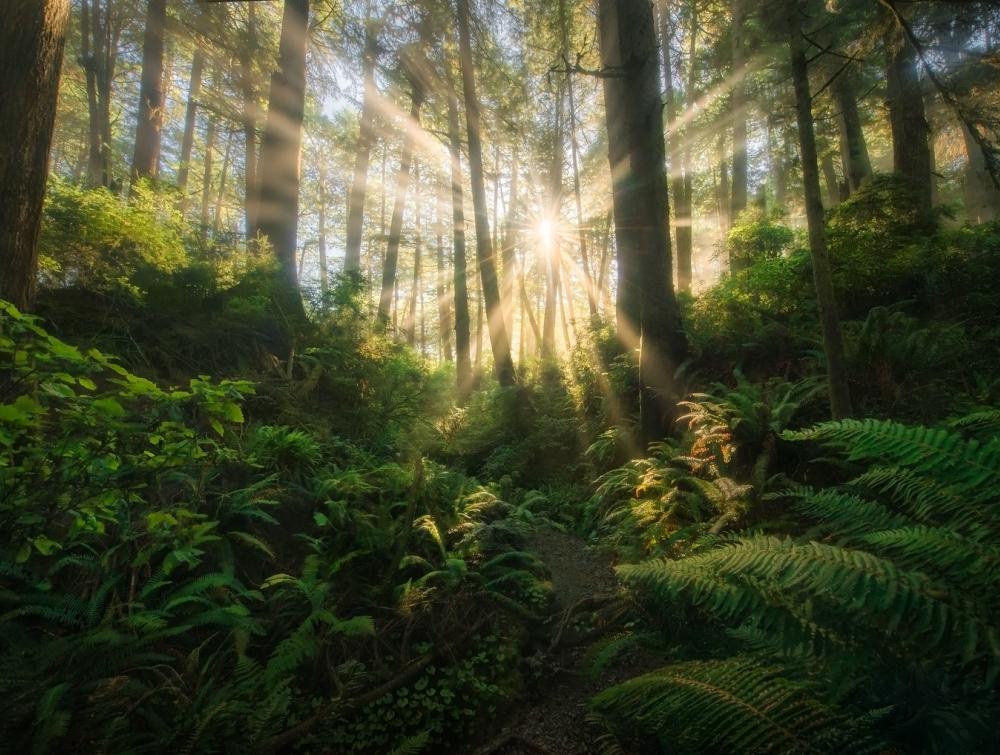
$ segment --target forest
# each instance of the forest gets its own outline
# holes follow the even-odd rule
[[[0,753],[447,755],[599,755],[776,753],[995,754],[1000,679],[1000,4],[987,0],[3,0],[0,39]]]

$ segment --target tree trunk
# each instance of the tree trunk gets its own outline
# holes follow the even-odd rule
[[[619,325],[622,342],[631,347],[639,344],[640,436],[643,446],[665,435],[672,423],[680,391],[673,375],[686,354],[686,343],[680,327],[680,317],[672,285],[671,245],[668,225],[669,209],[655,26],[649,0],[599,0],[599,28],[602,68],[621,71],[621,76],[603,78],[608,126],[609,159],[612,167],[613,201],[621,286],[627,292],[620,298]]]
[[[693,194],[693,181],[689,138],[685,138],[679,154],[683,170],[683,182],[677,195],[675,206],[677,253],[677,282],[679,291],[689,292],[693,279],[693,227],[692,216]],[[686,96],[686,106],[689,111],[693,109],[697,100],[696,87],[696,58],[698,23],[697,3],[691,3],[691,25],[689,35],[687,91]],[[678,145],[681,142],[678,134]]]
[[[420,297],[422,254],[421,221],[421,192],[419,180],[419,165],[414,165],[415,197],[415,224],[413,274],[407,321],[404,329],[406,334],[407,343],[412,347],[416,345],[416,333],[418,314],[418,302]]]
[[[192,59],[190,80],[188,90],[184,129],[182,139],[180,159],[177,180],[177,186],[181,196],[182,213],[187,202],[186,190],[189,178],[191,157],[193,149],[194,135],[197,117],[198,102],[202,85],[202,80],[206,56],[200,45],[195,51]]]
[[[378,95],[375,78],[375,71],[379,47],[375,23],[369,20],[366,24],[365,46],[362,63],[363,69],[363,99],[360,120],[360,131],[354,165],[353,180],[349,189],[344,271],[348,273],[359,273],[361,264],[360,257],[364,218],[364,209],[367,187],[367,177],[374,136],[375,101]]]
[[[515,276],[515,258],[518,238],[517,229],[518,185],[519,164],[517,147],[513,150],[510,184],[510,189],[501,254],[502,272],[502,288],[501,293],[503,305],[505,323],[509,333],[513,332],[514,301],[513,297]]]
[[[963,184],[963,193],[967,218],[974,223],[988,223],[1000,217],[1000,191],[993,183],[988,170],[982,147],[974,139],[965,123],[961,124],[963,139],[967,157],[967,164]]]
[[[475,75],[471,41],[469,0],[457,0],[457,15],[460,43],[460,54],[469,148],[470,173],[476,230],[477,255],[489,328],[490,340],[494,358],[494,370],[500,385],[506,387],[514,385],[516,377],[501,306],[498,279],[490,232],[483,172],[479,104],[475,86]]]
[[[834,206],[839,203],[840,197],[840,186],[836,172],[833,156],[830,152],[826,152],[821,162],[824,179],[826,183],[827,197],[829,206]]]
[[[131,182],[133,187],[138,180],[155,178],[163,119],[162,101],[163,97],[164,42],[166,19],[166,0],[148,0],[143,47],[139,107],[131,174]]]
[[[210,202],[213,167],[213,154],[215,145],[217,117],[213,114],[208,117],[203,165],[203,176],[200,221],[200,233],[203,241],[207,238],[210,219]]]
[[[894,172],[906,180],[916,193],[916,209],[918,220],[923,225],[933,225],[931,158],[929,142],[929,131],[924,109],[923,94],[918,76],[914,49],[897,28],[887,41],[888,64],[886,72],[888,105],[893,144]]]
[[[566,81],[569,115],[569,128],[574,196],[577,221],[577,229],[581,262],[584,278],[584,284],[591,320],[598,316],[598,303],[587,243],[587,234],[582,210],[581,187],[579,165],[580,161],[574,81],[571,74],[567,74]],[[559,5],[562,51],[565,59],[569,60],[569,23],[566,11],[566,0],[559,0]]]
[[[252,63],[257,50],[256,10],[254,2],[247,3],[248,18],[245,42],[240,51],[240,79],[243,101],[243,110],[242,115],[244,134],[244,184],[245,232],[248,241],[256,235],[257,230],[259,198],[257,179],[257,140],[258,104],[253,67]]]
[[[415,85],[411,95],[411,105],[409,121],[405,124],[403,132],[403,143],[396,183],[392,217],[390,223],[383,269],[381,293],[378,310],[378,322],[383,329],[389,325],[397,274],[398,256],[404,212],[409,185],[414,143],[414,131],[419,128],[420,109],[423,99],[423,91]]]
[[[731,34],[732,69],[735,80],[732,93],[731,106],[733,117],[732,168],[731,174],[732,184],[729,218],[731,222],[736,222],[740,213],[747,207],[748,185],[747,147],[748,132],[746,102],[746,66],[744,32],[746,9],[744,0],[731,0],[732,17]]]
[[[458,103],[450,73],[446,78],[449,87],[447,109],[450,156],[450,171],[453,224],[453,279],[455,322],[456,379],[459,401],[463,402],[472,386],[472,376],[470,346],[470,323],[467,280],[464,204],[461,163],[461,146],[458,115]]]
[[[840,147],[844,173],[848,186],[849,193],[854,194],[860,187],[862,182],[872,174],[872,168],[862,127],[855,91],[855,83],[850,71],[845,71],[832,82],[831,91],[838,110],[837,119],[839,131]]]
[[[320,292],[325,295],[329,288],[326,223],[327,204],[326,189],[326,162],[322,157],[319,161],[318,204],[318,244],[320,276]]]
[[[787,3],[786,15],[789,20],[789,36],[790,58],[795,95],[809,240],[818,310],[827,364],[831,413],[834,420],[852,416],[852,411],[847,371],[826,243],[825,230],[806,56],[798,18],[799,8],[796,0]]]
[[[725,152],[725,135],[720,132],[717,142],[717,149],[719,176],[717,202],[719,228],[724,238],[730,227],[733,219],[730,213],[730,194],[729,167]]]
[[[118,42],[122,27],[121,17],[112,13],[112,0],[106,0],[103,9],[99,0],[81,0],[81,56],[86,76],[86,86],[88,102],[88,134],[89,150],[87,176],[87,185],[91,187],[112,187],[111,162],[112,133],[111,128],[111,93],[115,72]]]
[[[546,292],[543,322],[542,358],[553,358],[556,352],[556,322],[558,315],[558,301],[560,293],[561,261],[561,240],[557,231],[553,230],[542,239],[543,253],[546,266]],[[562,81],[560,80],[555,97],[555,106],[554,129],[552,133],[552,161],[550,169],[548,206],[545,216],[553,229],[558,229],[562,195],[562,172],[564,151],[562,129],[563,101]]]
[[[219,236],[222,226],[221,222],[230,162],[232,148],[233,136],[231,131],[227,136],[223,162],[220,177],[220,181],[218,190],[216,194],[216,199],[213,223],[213,239]]]
[[[444,248],[445,206],[444,188],[443,184],[438,184],[435,221],[436,243],[436,292],[438,311],[438,317],[439,337],[442,361],[450,363],[454,360],[451,337],[450,307],[448,301],[447,272]]]
[[[281,268],[280,297],[287,314],[298,316],[302,315],[302,301],[298,290],[296,256],[300,174],[299,164],[305,101],[305,72],[308,29],[309,0],[285,0],[279,45],[278,70],[272,73],[267,120],[260,155],[260,204],[258,210],[258,231],[269,240]]]
[[[0,28],[0,86],[5,102],[0,111],[0,182],[3,200],[0,204],[0,296],[24,311],[34,306],[37,270],[37,244],[41,221],[67,26],[70,12],[69,0],[14,0],[5,10],[4,22]]]

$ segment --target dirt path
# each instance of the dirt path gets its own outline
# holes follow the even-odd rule
[[[526,549],[538,555],[550,569],[555,602],[547,625],[549,632],[548,640],[533,660],[537,667],[537,680],[532,684],[529,698],[511,712],[499,735],[484,747],[474,751],[476,755],[584,755],[591,752],[585,720],[588,699],[599,690],[617,681],[617,669],[597,679],[590,679],[583,668],[587,643],[579,640],[597,640],[601,629],[589,626],[588,619],[594,615],[590,605],[599,610],[609,605],[617,591],[617,581],[613,572],[609,555],[590,548],[578,537],[553,530],[537,532],[528,540]],[[565,621],[566,612],[575,608],[569,621]],[[578,627],[572,617],[582,621],[583,627]]]

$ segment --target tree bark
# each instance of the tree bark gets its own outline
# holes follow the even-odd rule
[[[326,169],[326,161],[320,157],[319,164],[318,201],[318,243],[320,278],[320,292],[325,295],[329,288],[329,279],[327,249],[326,218],[327,208],[326,183],[327,176]]]
[[[3,200],[0,204],[0,296],[24,311],[34,307],[37,271],[37,248],[49,162],[49,154],[54,126],[66,32],[70,10],[69,0],[15,0],[5,8],[4,22],[0,27],[0,85],[5,101],[0,111],[0,182]]]
[[[835,167],[833,156],[830,152],[826,152],[821,162],[824,179],[826,184],[827,198],[829,206],[834,206],[840,202],[840,186]]]
[[[850,71],[845,71],[832,82],[831,91],[838,110],[837,119],[839,131],[840,147],[844,173],[848,186],[849,193],[853,194],[859,189],[863,181],[872,174],[872,168],[862,127],[855,90],[855,84]]]
[[[510,190],[501,253],[502,275],[502,287],[501,294],[503,305],[505,323],[509,332],[513,333],[514,298],[513,298],[515,275],[515,258],[518,238],[516,222],[517,223],[519,163],[518,151],[515,146],[513,153],[510,181]]]
[[[787,5],[790,58],[795,96],[809,241],[818,311],[827,363],[830,406],[833,419],[841,419],[852,416],[852,409],[841,330],[836,306],[826,242],[824,220],[806,56],[799,20],[799,6],[797,0],[790,0]]]
[[[453,256],[453,279],[455,322],[456,379],[459,401],[463,402],[472,386],[472,375],[470,345],[470,322],[467,280],[464,203],[461,163],[461,146],[458,113],[458,102],[451,76],[447,75],[447,82],[449,87],[447,109],[450,158],[450,173],[452,204]]]
[[[305,73],[308,30],[309,0],[285,0],[279,45],[278,70],[272,73],[267,120],[260,154],[260,204],[258,210],[258,232],[269,240],[281,268],[280,297],[287,314],[300,317],[303,312],[301,297],[298,290],[296,256],[300,177],[299,164],[305,101]]]
[[[203,175],[200,220],[200,233],[203,241],[207,238],[210,220],[211,185],[212,181],[214,151],[216,137],[217,117],[213,114],[209,116],[206,134],[205,148],[203,162]]]
[[[181,196],[181,207],[183,212],[187,201],[186,190],[189,178],[191,157],[193,149],[194,134],[197,117],[198,101],[201,91],[203,74],[206,56],[200,45],[195,51],[192,59],[190,80],[188,90],[184,129],[182,137],[180,160],[177,179],[177,186]]]
[[[448,299],[447,272],[446,259],[444,249],[445,206],[444,188],[443,184],[439,184],[437,195],[435,224],[436,238],[436,261],[437,265],[436,286],[436,293],[438,309],[438,316],[439,336],[442,362],[454,362],[451,335],[451,324],[450,309]]]
[[[671,245],[668,225],[669,209],[655,26],[649,0],[599,0],[599,30],[602,67],[622,75],[603,78],[608,129],[609,158],[612,169],[613,203],[621,279],[619,285],[627,290],[620,299],[619,324],[622,341],[629,347],[639,346],[640,438],[643,446],[665,435],[672,423],[680,390],[673,375],[687,352],[672,283]]]
[[[418,314],[418,304],[420,296],[422,256],[421,217],[421,193],[419,179],[419,166],[415,164],[414,169],[415,194],[414,249],[413,274],[407,319],[404,330],[406,334],[407,343],[412,347],[416,345],[416,338]]]
[[[383,329],[389,325],[396,283],[399,247],[401,238],[403,218],[409,185],[414,143],[414,131],[419,128],[420,109],[423,101],[423,90],[415,85],[411,94],[411,106],[408,124],[404,126],[402,151],[395,186],[395,192],[392,216],[387,241],[378,311],[378,322]]]
[[[584,276],[584,284],[591,320],[598,316],[598,303],[587,243],[587,235],[582,208],[581,192],[579,143],[577,133],[577,115],[573,76],[567,73],[566,80],[569,116],[569,129],[574,196],[577,221],[577,230],[582,271]],[[566,9],[566,0],[559,0],[559,7],[561,34],[561,45],[564,58],[569,60],[569,22]]]
[[[917,72],[915,50],[897,28],[887,41],[888,62],[886,72],[888,104],[893,145],[894,172],[906,180],[916,194],[916,210],[918,221],[925,225],[933,225],[931,158],[929,142],[929,128],[926,120],[922,90]]]
[[[218,190],[216,193],[216,199],[213,223],[213,238],[218,238],[220,232],[222,227],[222,215],[231,157],[233,138],[232,131],[227,136]]]
[[[732,70],[735,80],[732,93],[731,106],[733,117],[733,126],[731,184],[730,221],[735,223],[740,213],[747,207],[748,187],[747,144],[748,132],[746,105],[746,63],[744,33],[745,17],[746,13],[745,0],[731,0],[732,17],[731,36]]]
[[[247,27],[245,40],[240,52],[240,82],[243,100],[244,158],[244,184],[245,232],[248,241],[256,235],[257,229],[259,199],[257,153],[258,102],[253,67],[253,62],[257,49],[256,7],[252,2],[247,4]]]
[[[155,178],[163,119],[163,89],[164,43],[166,20],[166,0],[148,0],[143,47],[138,117],[131,173],[131,183],[133,187],[139,180]]]
[[[365,47],[362,60],[363,74],[363,98],[360,119],[360,130],[354,166],[353,178],[349,191],[344,271],[348,273],[359,273],[361,264],[360,252],[363,232],[364,210],[367,187],[367,178],[374,135],[375,101],[378,95],[375,78],[375,72],[379,48],[376,24],[368,19],[366,26]]]
[[[554,358],[556,351],[556,324],[561,282],[561,240],[557,231],[553,230],[542,241],[544,258],[546,265],[546,292],[543,322],[542,358]],[[562,174],[564,151],[562,128],[563,104],[563,82],[560,80],[555,97],[555,107],[554,128],[552,134],[552,161],[550,166],[548,207],[545,216],[553,229],[557,229],[559,224],[562,194]]]
[[[480,110],[475,84],[475,75],[471,42],[469,0],[457,0],[457,16],[460,46],[460,57],[465,105],[471,182],[476,230],[477,254],[490,337],[494,360],[494,372],[501,386],[508,387],[514,385],[516,376],[511,355],[510,344],[501,306],[498,279],[489,224],[482,160],[482,147],[480,135]]]

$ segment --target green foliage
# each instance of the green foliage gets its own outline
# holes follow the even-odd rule
[[[75,285],[94,291],[121,290],[140,294],[153,278],[176,271],[189,262],[185,223],[180,213],[146,184],[135,187],[127,201],[106,189],[84,189],[55,179],[49,185],[39,246],[43,281],[49,285]]]
[[[817,698],[819,691],[812,685],[787,679],[779,668],[762,666],[750,658],[735,657],[730,659],[679,663],[631,680],[597,695],[592,704],[600,714],[617,718],[627,718],[641,732],[658,737],[663,751],[679,752],[868,753],[882,752],[883,745],[870,737],[857,720]]]
[[[244,398],[254,394],[253,383],[193,378],[185,389],[169,388],[135,375],[96,349],[83,351],[50,335],[37,320],[4,303],[0,315],[0,611],[0,691],[8,702],[0,721],[10,743],[40,751],[88,749],[95,741],[109,751],[247,752],[286,732],[326,707],[336,710],[329,739],[348,741],[374,708],[353,709],[358,688],[388,684],[399,668],[396,659],[429,652],[474,624],[492,624],[500,614],[529,619],[549,601],[541,565],[517,547],[539,501],[530,497],[515,506],[436,464],[419,460],[405,466],[365,451],[349,441],[285,425],[248,424]],[[449,688],[455,704],[432,704],[355,746],[357,752],[437,745],[480,710],[504,698],[500,677],[517,651],[510,634],[496,633],[495,651],[457,646],[435,668],[442,678],[458,675]]]
[[[726,234],[725,248],[734,269],[742,269],[764,260],[776,259],[786,255],[791,251],[795,238],[794,232],[789,228],[777,222],[778,218],[758,210],[744,211]]]
[[[784,536],[752,532],[704,539],[680,558],[651,560],[618,568],[621,578],[660,610],[678,612],[688,605],[710,621],[733,628],[732,638],[748,642],[754,658],[768,658],[783,675],[796,674],[804,658],[819,682],[834,690],[859,685],[837,720],[869,726],[864,711],[896,706],[879,726],[882,734],[902,744],[918,740],[927,751],[983,751],[982,722],[988,718],[1000,661],[1000,634],[995,607],[978,596],[997,592],[997,502],[1000,498],[1000,446],[996,437],[982,442],[947,429],[916,427],[869,419],[823,423],[805,431],[782,433],[786,441],[818,443],[841,454],[847,463],[868,468],[845,485],[821,488],[795,487],[773,497],[786,501],[796,520],[813,523],[807,531]],[[622,721],[662,723],[673,737],[689,737],[705,746],[721,746],[712,736],[732,713],[727,708],[743,696],[740,685],[752,677],[738,658],[696,666],[719,674],[711,684],[721,687],[714,701],[695,702],[687,693],[677,693],[670,672],[631,681],[596,698],[600,709]],[[797,704],[775,687],[759,698],[771,715],[793,715]]]

